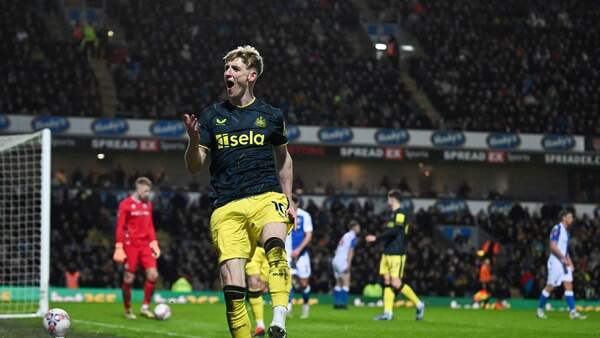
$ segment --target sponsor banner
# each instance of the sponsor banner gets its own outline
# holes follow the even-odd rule
[[[489,214],[502,214],[507,215],[513,207],[514,206],[514,202],[513,201],[501,200],[497,200],[489,203],[487,210]]]
[[[487,136],[486,143],[490,149],[495,149],[508,150],[517,149],[520,144],[521,144],[521,140],[518,134],[514,133],[491,133]]]
[[[377,144],[387,146],[398,146],[406,144],[410,139],[410,135],[408,131],[401,129],[381,128],[383,129],[378,129],[375,133],[374,137]]]
[[[385,148],[384,153],[384,155],[385,159],[390,160],[402,160],[404,157],[404,149],[400,148]]]
[[[173,141],[160,140],[159,143],[160,151],[165,152],[185,152],[185,151],[187,147],[187,142],[185,141],[177,141],[173,140]]]
[[[444,161],[456,161],[479,162],[486,162],[487,158],[487,152],[483,150],[479,151],[475,150],[443,150],[443,157]]]
[[[63,149],[89,149],[89,143],[86,139],[69,137],[54,137],[51,142],[52,148]]]
[[[299,155],[319,157],[324,157],[328,152],[327,153],[327,148],[319,146],[313,146],[293,145],[289,145],[288,150],[291,155]]]
[[[347,157],[366,158],[383,159],[385,155],[385,151],[384,148],[378,147],[364,147],[354,146],[352,147],[339,147],[340,151],[339,153],[341,157]]]
[[[553,154],[549,153],[544,155],[544,160],[546,164],[570,165],[579,166],[600,166],[600,154],[583,154],[569,153]]]
[[[181,121],[171,120],[159,120],[152,123],[149,128],[151,135],[157,137],[174,138],[178,138],[183,136],[186,131],[184,125]]]
[[[386,128],[354,128],[287,125],[286,130],[290,144],[311,145],[326,145],[398,147],[416,149],[450,149],[537,152],[584,152],[586,148],[585,137],[577,135],[497,133],[454,131],[414,130]],[[12,115],[0,115],[0,133],[13,133],[30,132],[49,127],[55,134],[74,136],[110,136],[143,138],[176,139],[185,140],[185,128],[180,120],[149,120],[75,117]],[[597,142],[600,150],[600,141],[588,141],[588,150],[591,143]],[[404,157],[408,159],[409,155],[405,152]]]
[[[49,116],[38,116],[31,120],[31,131],[37,131],[43,129],[50,129],[53,134],[59,134],[63,133],[69,129],[70,125],[69,119],[65,117]]]
[[[185,151],[186,147],[185,141],[167,141],[155,139],[134,139],[112,138],[93,138],[90,142],[90,148],[94,150],[130,151],[151,152],[168,151],[166,152],[175,151]]]
[[[409,149],[405,149],[404,152],[404,158],[408,160],[424,160],[431,159],[432,155],[430,151],[424,150]]]
[[[445,214],[454,214],[470,210],[465,200],[459,199],[445,198],[443,199],[439,199],[435,202],[434,206],[440,213]]]
[[[122,293],[120,289],[98,288],[85,288],[73,289],[54,287],[50,287],[49,294],[50,302],[102,303],[118,303],[122,302]],[[174,292],[166,290],[156,290],[153,296],[154,303],[197,304],[206,304],[223,303],[223,297],[221,292],[209,291],[179,292]],[[35,288],[13,287],[0,287],[0,302],[8,302],[37,300],[37,296],[39,296],[39,289]],[[143,290],[132,290],[132,301],[140,303],[143,299]]]
[[[300,138],[301,134],[300,128],[298,126],[294,125],[287,125],[286,128],[286,133],[288,140],[289,143],[291,143],[295,141]]]
[[[0,131],[4,130],[9,128],[10,124],[10,119],[7,115],[1,114],[0,115]]]
[[[569,135],[551,134],[547,134],[542,137],[541,144],[544,150],[555,151],[567,151],[573,149],[575,146],[576,142],[573,136]]]
[[[431,136],[431,143],[434,147],[443,148],[458,148],[463,146],[466,141],[466,137],[464,133],[460,131],[435,131]]]
[[[508,152],[510,153],[506,153],[506,161],[509,163],[531,163],[534,156],[535,155],[524,153],[514,153]]]
[[[344,144],[348,143],[352,141],[354,137],[352,129],[348,128],[326,127],[319,130],[318,135],[319,140],[323,143],[328,144]]]
[[[90,126],[91,130],[94,135],[103,136],[121,136],[125,134],[128,130],[129,126],[126,120],[118,118],[100,118],[93,121]]]

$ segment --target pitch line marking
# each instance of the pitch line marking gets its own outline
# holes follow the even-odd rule
[[[200,336],[195,336],[175,333],[163,331],[155,330],[149,330],[124,326],[125,325],[110,324],[99,322],[84,320],[74,320],[72,322],[85,324],[94,325],[102,327],[122,329],[127,330],[139,332],[149,332],[163,334],[167,336],[175,337],[194,338],[205,338]]]

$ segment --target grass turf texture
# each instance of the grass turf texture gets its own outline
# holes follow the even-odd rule
[[[301,306],[294,306],[294,317],[288,320],[288,337],[330,338],[369,337],[475,337],[498,338],[517,337],[521,338],[534,337],[597,337],[600,330],[600,313],[587,313],[588,319],[584,321],[569,320],[567,312],[548,312],[549,320],[536,320],[534,310],[516,310],[493,311],[479,310],[454,310],[447,308],[427,308],[425,321],[419,322],[414,321],[414,309],[396,309],[393,321],[373,321],[372,317],[380,313],[382,309],[368,307],[356,308],[352,307],[348,310],[333,310],[329,305],[318,305],[311,308],[311,318],[306,320],[299,319]],[[72,326],[67,338],[77,338],[100,337],[106,338],[121,337],[141,338],[168,337],[206,338],[229,337],[224,314],[224,305],[171,305],[173,315],[168,321],[157,321],[139,317],[134,322],[123,318],[122,304],[100,304],[58,303],[51,306],[63,308],[70,313],[72,320]],[[0,320],[0,338],[28,338],[49,337],[42,327],[40,318]],[[270,306],[265,306],[266,324],[270,322]],[[134,309],[139,309],[139,304],[134,304]]]

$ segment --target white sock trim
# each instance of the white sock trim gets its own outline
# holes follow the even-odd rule
[[[564,292],[564,295],[567,296],[574,296],[574,292],[572,290],[568,290]]]
[[[547,298],[550,297],[550,293],[546,290],[545,289],[542,291],[542,295]]]

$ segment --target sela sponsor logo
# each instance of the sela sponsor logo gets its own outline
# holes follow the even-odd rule
[[[405,158],[410,160],[417,159],[429,159],[430,155],[429,151],[425,150],[415,150],[405,149],[404,152],[404,156]]]
[[[432,134],[431,141],[435,147],[447,147],[452,148],[459,147],[463,146],[466,140],[465,133],[458,131],[437,131]]]
[[[404,156],[404,150],[401,148],[385,148],[385,159],[394,160],[402,160]]]
[[[388,146],[401,145],[405,144],[409,141],[410,137],[409,133],[406,130],[400,129],[384,128],[377,130],[374,136],[376,142],[381,145],[390,145]]]
[[[375,147],[340,147],[340,156],[345,157],[371,158],[383,158],[385,153],[383,148]]]
[[[91,129],[93,133],[97,135],[108,136],[117,136],[122,135],[128,131],[129,127],[128,123],[125,120],[117,118],[101,118],[95,120],[91,125]]]
[[[97,149],[120,150],[127,150],[134,151],[138,149],[139,144],[137,140],[133,139],[92,139],[91,145],[92,149]]]
[[[575,139],[570,135],[548,134],[542,138],[541,143],[542,147],[546,150],[571,150],[575,145]]]
[[[171,120],[160,120],[151,124],[149,129],[151,134],[155,136],[162,137],[178,137],[182,136],[185,131],[185,125],[179,121]]]
[[[353,131],[349,128],[343,128],[329,127],[327,128],[323,128],[318,131],[318,136],[321,141],[325,143],[337,144],[341,144],[350,142],[353,138]]]
[[[488,213],[493,214],[508,214],[511,210],[514,204],[512,201],[502,200],[496,200],[498,201],[494,201],[488,205]]]
[[[468,206],[464,200],[460,199],[439,199],[435,204],[435,206],[440,213],[447,214],[451,214],[460,212],[468,210]]]
[[[288,142],[292,142],[300,138],[301,134],[300,128],[298,126],[294,125],[287,125],[286,128],[286,133],[288,140]]]
[[[36,131],[47,128],[51,130],[53,134],[54,133],[61,133],[69,129],[70,125],[68,118],[57,116],[39,116],[32,120],[31,124],[32,130]]]
[[[307,146],[293,145],[289,145],[288,148],[289,153],[293,155],[301,155],[314,156],[323,157],[327,154],[325,148],[316,146]]]
[[[514,133],[490,133],[487,138],[487,143],[490,148],[495,149],[505,149],[507,150],[512,149],[516,149],[520,145],[521,141],[520,137]]]
[[[443,154],[443,159],[449,161],[463,161],[484,162],[487,160],[487,151],[463,150],[445,150]]]
[[[160,150],[163,151],[185,151],[187,146],[186,145],[185,141],[181,142],[171,141],[160,141]]]
[[[265,135],[259,132],[255,132],[251,130],[250,132],[244,132],[236,134],[230,134],[226,133],[222,134],[216,134],[215,137],[219,149],[242,146],[251,145],[263,146],[265,143]]]
[[[0,114],[0,130],[4,130],[8,128],[10,125],[10,120],[8,116],[3,114]]]
[[[600,155],[592,154],[545,154],[545,163],[548,164],[574,165],[595,166],[600,166]]]

